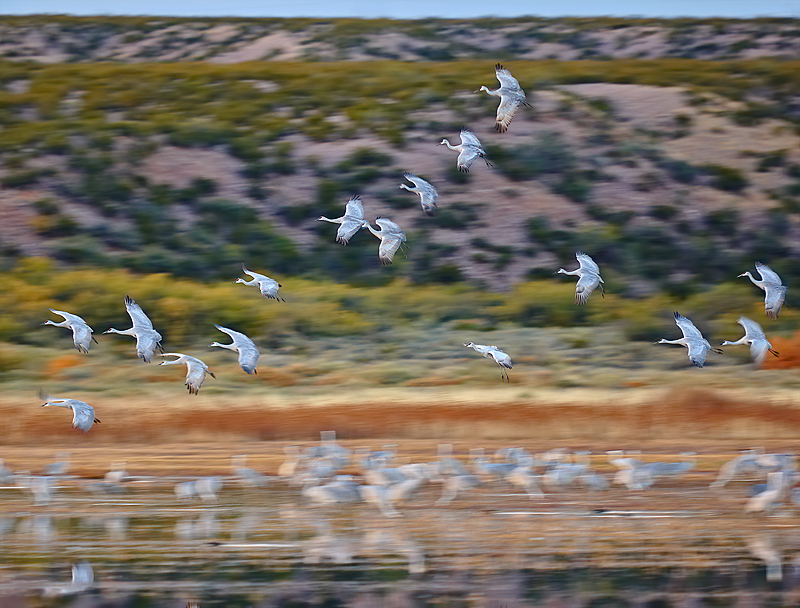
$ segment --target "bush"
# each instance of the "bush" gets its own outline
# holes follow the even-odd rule
[[[558,132],[545,132],[537,134],[533,142],[529,144],[525,144],[509,149],[498,146],[487,146],[487,155],[496,165],[498,170],[512,180],[523,180],[534,179],[543,174],[559,174],[570,171],[575,167],[577,160]]]
[[[733,168],[720,165],[711,164],[703,165],[703,169],[712,176],[712,186],[721,190],[732,192],[740,192],[748,185],[748,181],[740,170]]]

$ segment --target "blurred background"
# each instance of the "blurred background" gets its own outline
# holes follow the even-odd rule
[[[796,4],[716,2],[672,3],[643,17],[598,16],[596,3],[560,2],[557,15],[520,16],[529,6],[368,5],[303,2],[281,5],[75,5],[72,15],[11,14],[67,10],[42,1],[0,10],[0,244],[0,457],[0,606],[196,606],[224,606],[483,607],[796,605],[800,557],[795,502],[791,500],[800,416],[800,29]],[[427,463],[438,469],[390,526],[385,503],[343,508],[309,497],[335,474],[371,475],[361,456],[380,445],[379,466]],[[196,397],[185,394],[183,369],[137,360],[132,339],[101,333],[131,326],[122,299],[135,298],[163,336],[164,349],[200,357],[214,372]],[[759,321],[779,356],[754,369],[746,345],[709,354],[704,370],[691,365],[683,348],[652,343],[680,337],[672,311],[690,317],[714,346],[741,338],[740,315]],[[511,444],[542,474],[555,480],[539,498],[484,474],[481,488],[441,504],[460,467],[499,464]],[[377,239],[362,230],[343,248],[322,216],[339,217],[351,195],[361,195],[368,220],[388,216],[405,230],[408,242],[389,267],[380,266]],[[475,90],[496,87],[494,64],[508,67],[529,96],[505,135],[493,130],[497,99]],[[763,292],[742,276],[759,262],[769,265],[790,289],[779,320],[765,318]],[[437,144],[466,125],[479,136],[494,167],[476,163],[468,174],[457,172],[454,153]],[[92,403],[101,422],[85,435],[71,428],[67,411],[40,410],[37,390]],[[575,252],[584,250],[599,263],[606,290],[575,306],[575,279],[554,274],[576,268]],[[226,340],[214,323],[248,334],[262,351],[257,375],[245,375],[232,352],[208,346]],[[99,339],[86,356],[75,351],[69,330],[42,326],[51,308],[83,316]],[[764,482],[767,472],[784,476],[778,519],[765,519],[774,502],[750,509],[743,478]],[[440,194],[436,217],[423,216],[417,195],[398,189],[406,170],[433,182]],[[616,467],[667,464],[658,488],[631,481],[608,488]],[[280,303],[235,282],[243,264],[282,283]],[[466,342],[499,345],[515,362],[505,384],[495,363],[462,346]],[[198,475],[224,477],[222,494],[188,502],[185,485]],[[749,468],[726,489],[709,490],[722,464],[741,454]],[[235,458],[248,453],[264,484],[247,485]],[[304,466],[273,478],[303,447]],[[602,11],[624,16],[642,9],[623,2]],[[557,471],[581,471],[582,484],[562,483]],[[93,16],[112,11],[173,16]],[[47,474],[54,458],[70,468]],[[309,473],[324,460],[328,478]]]

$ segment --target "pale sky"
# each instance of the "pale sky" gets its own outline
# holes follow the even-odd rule
[[[268,0],[118,0],[111,2],[106,0],[0,0],[0,14],[64,13],[78,15],[148,15],[193,16],[290,17],[361,17],[422,18],[426,17],[469,18],[488,16],[510,17],[528,15],[547,17],[570,16],[719,17],[748,18],[762,16],[772,16],[800,18],[800,0],[674,0],[649,3],[638,0],[564,0],[546,2],[527,0],[505,0],[498,2],[483,0]]]

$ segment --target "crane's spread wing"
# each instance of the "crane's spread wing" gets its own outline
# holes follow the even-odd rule
[[[149,331],[141,331],[136,334],[136,341],[137,354],[145,363],[150,363],[156,349],[159,345],[161,338],[160,334],[153,330]]]
[[[496,72],[496,76],[502,88],[506,88],[510,90],[522,91],[522,90],[516,78],[511,75],[510,71],[498,63],[495,67]]]
[[[246,373],[251,374],[255,372],[260,353],[255,345],[251,340],[248,344],[243,343],[238,345],[238,351],[239,353],[238,362],[240,366]]]
[[[703,339],[698,340],[690,340],[687,345],[689,359],[698,367],[702,368],[706,358],[706,354],[710,347],[709,343]]]
[[[497,109],[495,129],[501,133],[505,133],[508,129],[510,123],[522,102],[522,98],[517,96],[501,95],[501,100]]]
[[[771,347],[770,343],[765,338],[757,338],[750,343],[750,353],[756,367],[760,367],[764,360],[768,351]]]
[[[736,321],[745,329],[746,338],[753,340],[762,339],[766,339],[765,333],[760,325],[754,321],[746,317],[742,316]]]
[[[352,218],[361,221],[365,219],[363,205],[359,196],[353,196],[346,205],[345,213],[345,217]]]
[[[464,147],[460,153],[457,160],[457,166],[460,171],[464,172],[468,172],[473,163],[480,155],[478,149],[471,147]]]
[[[65,319],[73,323],[78,322],[76,323],[87,324],[85,320],[81,317],[77,315],[68,312],[57,310],[50,308],[49,310],[53,313],[61,316]]]
[[[481,147],[481,144],[479,140],[471,130],[464,128],[460,133],[461,141],[463,145]]]
[[[198,393],[205,379],[207,368],[203,362],[194,358],[187,358],[186,365],[187,365],[186,386],[190,393],[194,394]]]
[[[500,350],[495,347],[491,347],[493,348],[487,354],[499,365],[506,368],[511,369],[512,367],[511,357],[506,353]]]
[[[73,401],[72,405],[73,415],[73,427],[88,433],[94,422],[95,418],[94,409],[89,405],[80,401]]]
[[[268,297],[273,299],[277,299],[277,294],[280,284],[275,280],[267,277],[263,277],[259,282],[260,291],[263,296]]]
[[[363,227],[363,209],[361,219],[354,218],[350,219],[347,215],[341,223],[337,231],[336,241],[344,245],[348,244],[349,240]]]
[[[782,281],[779,275],[775,272],[768,266],[760,262],[756,262],[755,266],[757,270],[761,276],[762,280],[770,284],[778,285],[782,285]]]
[[[127,312],[131,318],[133,326],[138,328],[153,329],[153,325],[151,321],[138,304],[133,299],[126,295],[124,300]]]
[[[599,285],[600,279],[599,275],[592,273],[583,273],[580,277],[576,285],[575,299],[575,303],[579,305],[585,304],[588,298],[597,287]]]
[[[772,319],[776,319],[784,302],[787,289],[785,286],[781,285],[767,284],[765,287],[765,309],[767,317]]]
[[[705,341],[701,333],[691,321],[677,312],[675,312],[674,315],[676,324],[681,330],[684,337],[690,340],[696,340]]]
[[[87,353],[92,339],[92,330],[86,323],[73,323],[71,326],[73,334],[73,341],[76,348],[79,352]]]
[[[264,275],[250,271],[242,264],[242,268],[243,272],[247,274],[251,277],[256,280],[261,280],[267,277]]]
[[[599,267],[590,256],[582,252],[576,252],[576,258],[580,265],[580,268],[588,271],[598,275],[601,273]]]
[[[382,236],[379,248],[379,259],[383,265],[388,265],[392,264],[394,255],[399,248],[402,242],[406,238],[399,236],[403,233],[390,233]]]
[[[376,224],[381,227],[382,232],[393,234],[397,234],[401,236],[403,241],[405,240],[405,236],[402,230],[398,224],[387,218],[380,217],[376,219]]]
[[[430,191],[420,191],[420,202],[423,212],[428,216],[434,216],[437,208],[437,204],[438,194],[432,186]]]

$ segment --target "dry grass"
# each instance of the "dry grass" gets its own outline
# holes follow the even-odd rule
[[[423,439],[435,441],[535,441],[543,446],[556,441],[626,442],[728,440],[751,442],[766,439],[791,439],[800,434],[800,402],[775,397],[730,396],[721,391],[693,389],[673,389],[665,393],[641,389],[593,395],[587,391],[572,391],[571,400],[563,401],[556,392],[529,398],[512,387],[496,391],[452,387],[437,389],[416,388],[363,391],[357,398],[345,393],[330,395],[305,395],[299,390],[269,399],[249,394],[236,401],[229,396],[202,395],[198,398],[182,397],[169,400],[144,396],[123,399],[99,397],[92,402],[102,423],[85,436],[70,427],[68,411],[42,410],[27,402],[6,399],[0,403],[0,417],[7,422],[1,439],[4,445],[32,445],[58,442],[73,445],[178,443],[188,441],[280,441],[315,440],[320,430],[335,429],[341,439]]]

